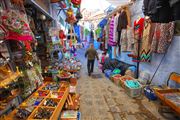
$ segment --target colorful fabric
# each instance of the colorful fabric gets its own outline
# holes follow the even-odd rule
[[[89,30],[88,29],[84,29],[84,33],[86,37],[89,33]]]
[[[135,40],[134,45],[134,55],[136,55],[137,57],[138,51],[138,42],[139,42],[141,41],[138,41],[142,39],[144,24],[144,18],[140,18],[140,19],[134,21],[134,42]],[[140,48],[141,50],[141,45],[139,46]]]
[[[59,38],[61,39],[65,39],[66,37],[63,30],[60,30],[59,33]]]
[[[6,39],[15,40],[31,40],[33,39],[33,35],[31,30],[27,21],[27,17],[26,16],[23,12],[12,10],[4,10],[1,15],[1,21],[0,21],[4,27],[8,32],[8,36],[6,36]]]
[[[151,58],[151,48],[152,38],[152,34],[150,34],[154,32],[153,26],[152,24],[154,23],[151,23],[147,20],[145,20],[144,23],[144,27],[142,41],[142,47],[140,51],[140,56],[141,62],[150,62]]]
[[[99,27],[103,28],[107,23],[107,19],[105,17],[103,20],[102,19],[98,25],[98,27]]]
[[[112,17],[111,21],[110,19],[109,32],[109,39],[108,44],[111,46],[115,46],[116,44],[116,42],[114,42],[114,17]]]
[[[133,28],[128,28],[126,29],[122,29],[121,33],[121,37],[120,42],[122,52],[123,51],[132,51],[132,48],[134,43]]]
[[[113,41],[117,43],[118,39],[118,34],[117,30],[118,22],[118,17],[120,16],[116,15],[114,18],[114,28],[113,37],[114,35]]]
[[[101,29],[102,28],[98,27],[95,32],[97,36],[97,38],[99,38],[101,33]]]
[[[113,70],[113,74],[120,74],[121,72],[121,70],[117,68]]]
[[[174,31],[174,22],[169,22],[171,23],[156,23],[155,33],[153,37],[153,40],[151,45],[151,49],[153,52],[160,53],[165,53],[167,51],[168,47],[170,44],[173,37]]]
[[[125,83],[129,88],[139,88],[140,86],[139,82],[138,81],[130,80],[126,80]]]

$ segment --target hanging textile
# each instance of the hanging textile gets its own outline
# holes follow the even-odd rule
[[[118,18],[118,24],[117,28],[118,34],[118,45],[120,45],[120,43],[121,33],[122,29],[126,29],[128,24],[128,21],[126,12],[123,10],[121,10],[121,11]]]
[[[109,24],[108,22],[104,29],[105,33],[105,39],[104,43],[105,45],[105,49],[108,49],[108,38],[109,32],[107,31],[109,31],[108,27],[109,29]]]
[[[81,35],[80,30],[80,26],[78,25],[74,25],[74,32],[76,33],[77,37],[77,42],[80,42],[80,33]]]
[[[98,25],[98,27],[104,28],[105,24],[106,25],[108,21],[105,17],[103,20],[102,19]]]
[[[117,30],[118,24],[118,19],[119,15],[115,15],[114,18],[114,32],[113,37],[114,35],[113,41],[117,43],[118,39],[118,34]]]
[[[116,46],[116,42],[114,40],[114,17],[112,17],[110,21],[109,32],[109,39],[108,44],[111,46]]]
[[[95,33],[98,39],[100,36],[101,32],[101,28],[99,26],[95,31]]]
[[[66,35],[65,35],[63,30],[60,30],[59,33],[59,38],[61,39],[65,39],[66,37]]]
[[[134,42],[133,28],[130,27],[126,29],[122,29],[120,42],[121,48],[121,50],[125,52],[132,51]]]
[[[119,13],[118,22],[117,31],[121,31],[122,29],[126,29],[128,24],[127,16],[126,11],[122,10],[120,14]]]
[[[144,18],[139,18],[139,19],[134,21],[134,55],[137,56],[138,54],[138,42],[141,42],[142,37],[143,33],[144,23]],[[141,50],[141,45],[142,44],[139,44],[140,46],[139,46]]]
[[[148,20],[145,20],[144,23],[144,27],[142,41],[142,47],[140,51],[140,56],[141,62],[150,62],[151,58],[151,47],[152,39],[154,31],[155,25],[154,27],[154,23],[152,23]]]
[[[153,39],[151,46],[151,50],[154,52],[159,53],[164,53],[166,52],[168,47],[170,44],[173,37],[174,31],[174,22],[169,22],[171,23],[156,23],[156,26],[154,34]]]
[[[24,13],[19,11],[11,10],[4,10],[1,15],[1,21],[0,21],[4,28],[6,28],[7,32],[8,32],[8,36],[6,36],[6,39],[9,40],[31,40],[33,39],[33,35],[26,18]]]
[[[143,3],[143,12],[145,16],[149,16],[152,22],[155,23],[167,23],[173,20],[173,16],[171,6],[170,8],[169,0],[144,0]],[[177,0],[172,0],[175,1]]]
[[[85,28],[84,31],[85,36],[87,36],[89,34],[89,30]]]

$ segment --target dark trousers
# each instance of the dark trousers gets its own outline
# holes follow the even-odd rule
[[[88,72],[89,74],[93,72],[94,66],[94,61],[96,60],[88,60],[87,63]]]

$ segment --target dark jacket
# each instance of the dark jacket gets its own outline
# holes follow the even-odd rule
[[[173,19],[172,8],[170,7],[169,0],[144,0],[143,3],[143,11],[144,15],[149,16],[152,22],[163,23],[167,23],[173,21]]]
[[[125,11],[124,11],[122,12],[121,12],[118,18],[118,22],[117,31],[121,31],[122,29],[126,29],[128,24],[127,15]]]

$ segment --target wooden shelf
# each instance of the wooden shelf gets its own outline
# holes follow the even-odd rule
[[[60,99],[50,97],[51,92],[49,90],[45,90],[48,94],[47,96],[41,97],[39,98],[44,98],[39,104],[38,106],[34,106],[35,108],[32,112],[28,117],[27,120],[35,120],[34,117],[35,113],[41,108],[49,109],[53,111],[53,112],[49,120],[58,120],[59,117],[63,107],[67,98],[69,94],[69,86],[66,86],[66,90],[64,91],[62,92],[64,92],[62,98]],[[54,99],[58,101],[58,105],[55,107],[43,106],[43,104],[46,99]],[[39,96],[35,95],[38,91],[42,91],[41,89],[47,85],[49,83],[51,82],[48,82],[44,84],[28,98],[19,106],[20,108],[24,107],[22,108],[27,107],[22,104],[25,103],[27,100],[28,102],[28,99],[33,97],[37,97]],[[15,115],[17,111],[17,109],[16,109],[8,115],[6,116],[6,120],[16,120],[13,118],[16,118]],[[61,83],[60,81],[60,84],[64,84],[63,82]],[[58,92],[58,90],[56,91],[55,92]],[[59,90],[60,88],[61,88],[60,86]],[[55,91],[51,91],[53,92]]]
[[[21,73],[20,72],[17,72],[13,73],[7,76],[5,79],[0,81],[0,87],[3,87],[7,85],[11,82],[15,80],[19,77],[20,77]]]

